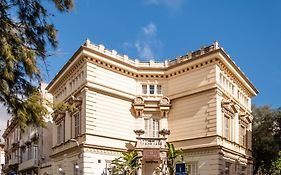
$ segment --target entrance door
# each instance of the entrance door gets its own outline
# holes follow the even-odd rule
[[[142,174],[145,175],[158,175],[159,173],[157,170],[157,166],[158,168],[160,164],[159,162],[161,161],[145,161],[145,162],[142,167],[142,171],[143,169]]]

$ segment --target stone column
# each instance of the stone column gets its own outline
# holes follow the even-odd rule
[[[164,117],[160,119],[160,130],[165,129],[169,128],[168,127],[168,122],[167,117]]]

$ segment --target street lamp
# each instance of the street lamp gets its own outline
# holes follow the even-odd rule
[[[75,174],[79,175],[77,174],[79,174],[79,168],[80,168],[78,164],[78,162],[80,158],[81,153],[80,148],[79,150],[80,145],[78,141],[75,139],[73,138],[68,141],[73,142],[75,142],[77,146],[79,152],[78,155],[78,160],[74,167],[75,169]]]
[[[64,173],[62,168],[61,167],[57,170],[59,170],[59,174],[64,175],[66,173]]]
[[[75,175],[78,175],[79,173],[79,167],[78,163],[76,163],[74,169],[75,167]]]

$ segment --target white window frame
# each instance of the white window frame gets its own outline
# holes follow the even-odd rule
[[[142,84],[142,94],[148,94],[147,84]]]
[[[188,162],[187,165],[187,169],[188,175],[198,175],[198,162]]]
[[[145,121],[145,136],[149,138],[159,138],[160,122],[160,120],[159,119],[151,118],[146,118]]]
[[[157,85],[157,94],[162,94],[162,85]]]

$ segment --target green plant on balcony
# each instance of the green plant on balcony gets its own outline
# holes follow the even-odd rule
[[[167,135],[170,135],[170,130],[166,129],[163,129],[158,132],[158,133],[164,137]]]
[[[135,134],[138,135],[139,138],[141,134],[142,135],[146,132],[144,130],[140,129],[138,130],[134,130]]]
[[[112,174],[115,175],[136,175],[137,168],[138,169],[139,169],[141,165],[141,163],[139,163],[141,156],[138,155],[137,151],[133,150],[133,151],[124,152],[122,156],[112,161],[112,165],[114,165],[113,169],[112,170]]]

